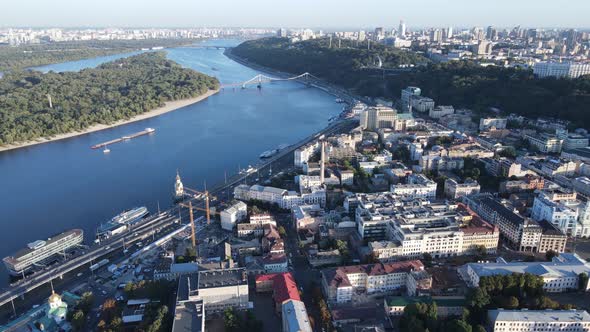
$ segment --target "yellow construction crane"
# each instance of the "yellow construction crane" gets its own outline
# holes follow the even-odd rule
[[[192,244],[193,248],[196,248],[196,234],[194,220],[193,210],[192,201],[189,201],[188,204],[182,203],[178,203],[179,206],[186,207],[189,209],[189,216],[191,228],[191,236]]]
[[[206,213],[207,224],[209,225],[210,223],[210,213],[211,215],[210,206],[210,199],[211,197],[207,189],[203,192],[195,190],[190,188],[184,187],[184,190],[191,192],[197,195],[204,195],[205,201],[205,208],[195,208],[195,209],[203,211],[207,212]],[[198,196],[194,197],[197,198]]]

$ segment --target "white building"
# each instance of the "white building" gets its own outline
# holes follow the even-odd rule
[[[528,133],[525,137],[530,144],[535,147],[541,152],[546,153],[557,153],[561,152],[562,148],[563,140],[553,136],[543,135],[544,134],[538,135],[528,135]]]
[[[590,179],[587,177],[577,177],[572,181],[572,185],[573,187],[576,191],[585,195],[590,195]]]
[[[449,106],[439,105],[429,111],[429,115],[431,118],[438,119],[444,116],[454,114],[454,108],[453,106]]]
[[[505,129],[507,125],[507,119],[505,118],[481,118],[480,121],[479,126],[479,130],[482,131],[488,130],[492,128],[492,127],[498,129]]]
[[[536,62],[533,67],[533,72],[536,76],[540,78],[547,77],[551,76],[560,78],[564,77],[571,78],[577,78],[577,77],[590,74],[590,63],[585,63],[567,62],[563,63],[553,62]]]
[[[247,214],[247,206],[243,201],[239,201],[234,204],[228,208],[220,212],[221,225],[222,229],[229,230],[227,231],[232,231],[236,224],[240,222],[246,218]]]
[[[467,283],[472,287],[478,287],[480,278],[486,276],[518,274],[530,273],[542,277],[544,283],[543,288],[546,292],[565,292],[579,288],[579,275],[582,273],[590,274],[590,264],[581,258],[577,254],[561,253],[558,257],[554,257],[552,262],[507,262],[500,257],[495,263],[470,263],[466,265]],[[590,289],[590,283],[587,284],[585,290]]]
[[[480,193],[480,186],[477,181],[469,181],[461,184],[456,181],[452,179],[446,179],[445,184],[444,190],[446,196],[453,199],[456,199],[460,197]]]
[[[221,312],[227,308],[242,309],[248,309],[248,303],[249,291],[247,274],[244,268],[233,269],[213,270],[202,271],[197,274],[186,275],[181,277],[179,282],[177,298],[178,301],[191,301],[202,300],[205,305],[205,310],[207,313],[216,312]]]
[[[404,112],[408,112],[410,108],[412,99],[421,95],[421,89],[417,87],[411,87],[411,86],[406,88],[401,91],[401,101],[402,109]]]
[[[296,149],[294,152],[294,165],[297,167],[303,167],[304,164],[308,162],[315,152],[318,151],[320,146],[318,141],[314,141]]]
[[[363,293],[367,295],[384,295],[397,290],[401,290],[405,289],[410,296],[415,295],[419,290],[430,289],[432,285],[432,280],[431,276],[427,274],[422,263],[418,260],[389,263],[382,263],[362,265],[344,266],[321,270],[322,286],[323,291],[329,303],[350,303],[359,293]]]
[[[360,122],[362,129],[366,130],[375,131],[381,128],[393,128],[397,119],[397,111],[389,107],[381,106],[377,106],[375,107],[370,107],[365,110],[361,113],[361,117]]]
[[[414,111],[415,111],[423,113],[429,113],[435,107],[435,103],[433,99],[426,97],[419,96],[415,96],[410,99],[410,104],[413,112]]]
[[[565,234],[571,235],[576,233],[578,221],[578,207],[581,202],[574,200],[556,201],[552,200],[546,195],[544,193],[540,193],[534,200],[531,216],[536,221],[546,220],[561,230]]]
[[[326,192],[324,188],[319,186],[308,188],[306,188],[305,192],[299,193],[278,188],[255,185],[251,186],[245,185],[240,185],[234,188],[234,198],[245,201],[252,200],[257,200],[274,204],[276,204],[281,208],[286,209],[290,209],[294,206],[305,204],[317,204],[324,206],[326,202]]]
[[[580,332],[586,332],[590,331],[590,314],[583,310],[529,310],[525,309],[517,310],[506,310],[501,309],[497,310],[488,310],[488,320],[493,332],[529,332],[546,331],[550,332],[557,331]]]
[[[304,303],[301,301],[290,299],[282,303],[282,331],[287,332],[312,332],[313,330],[310,323],[309,317],[306,310]]]
[[[437,183],[420,174],[421,175],[412,175],[408,178],[409,184],[397,184],[391,185],[391,192],[398,195],[414,198],[436,198]]]

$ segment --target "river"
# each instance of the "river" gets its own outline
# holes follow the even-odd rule
[[[213,184],[223,180],[225,170],[230,174],[257,162],[260,153],[284,143],[293,143],[326,126],[329,118],[339,113],[340,107],[330,94],[295,82],[267,83],[260,91],[254,87],[246,89],[227,89],[199,103],[156,117],[105,130],[58,141],[12,150],[0,152],[0,222],[3,230],[0,234],[0,258],[11,254],[28,243],[73,228],[83,228],[87,244],[93,240],[96,227],[125,209],[145,205],[152,212],[156,212],[158,201],[162,208],[170,207],[175,173],[179,170],[185,186],[202,189],[204,183]],[[169,58],[185,66],[216,77],[223,83],[241,82],[254,77],[258,72],[235,62],[224,55],[222,49],[180,47],[167,50]],[[90,149],[91,145],[142,130],[147,127],[153,127],[158,131],[153,135],[145,136],[110,146],[110,154]],[[67,71],[93,67],[118,56],[109,56],[40,67],[40,70]],[[211,40],[203,45],[238,45],[236,40]],[[6,285],[8,278],[0,278],[0,286]],[[1,274],[6,274],[3,264]]]

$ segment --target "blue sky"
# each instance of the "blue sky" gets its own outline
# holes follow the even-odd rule
[[[81,26],[120,26],[124,27],[151,26],[199,27],[204,26],[303,27],[338,28],[342,27],[359,28],[369,28],[377,26],[394,27],[403,18],[409,27],[456,26],[466,27],[491,25],[503,27],[519,25],[529,27],[590,27],[590,0],[420,0],[255,0],[42,0],[3,0],[0,6],[0,26],[60,26],[64,27]]]

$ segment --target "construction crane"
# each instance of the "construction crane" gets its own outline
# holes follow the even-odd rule
[[[211,197],[207,189],[203,192],[195,190],[190,188],[184,187],[184,191],[188,191],[197,195],[204,195],[205,199],[205,208],[195,208],[195,209],[203,211],[207,212],[206,213],[207,224],[209,225],[210,223],[210,213],[211,215],[210,208],[210,199]],[[200,198],[197,196],[195,196],[195,198]]]
[[[189,209],[189,216],[191,228],[191,239],[193,248],[196,248],[196,232],[195,228],[193,210],[192,201],[189,201],[188,204],[182,203],[178,203],[179,206],[186,207]]]
[[[205,199],[205,208],[197,207],[193,207],[192,200],[189,200],[188,203],[179,202],[178,205],[189,209],[189,216],[191,228],[191,238],[193,247],[196,248],[196,231],[194,221],[194,214],[193,210],[198,210],[206,212],[207,224],[210,225],[210,213],[211,215],[210,206],[210,195],[208,191],[202,192],[195,190],[190,188],[184,187],[184,191],[188,191],[198,195],[204,195]],[[196,199],[201,197],[195,196]],[[214,212],[215,214],[219,214],[218,212]]]

